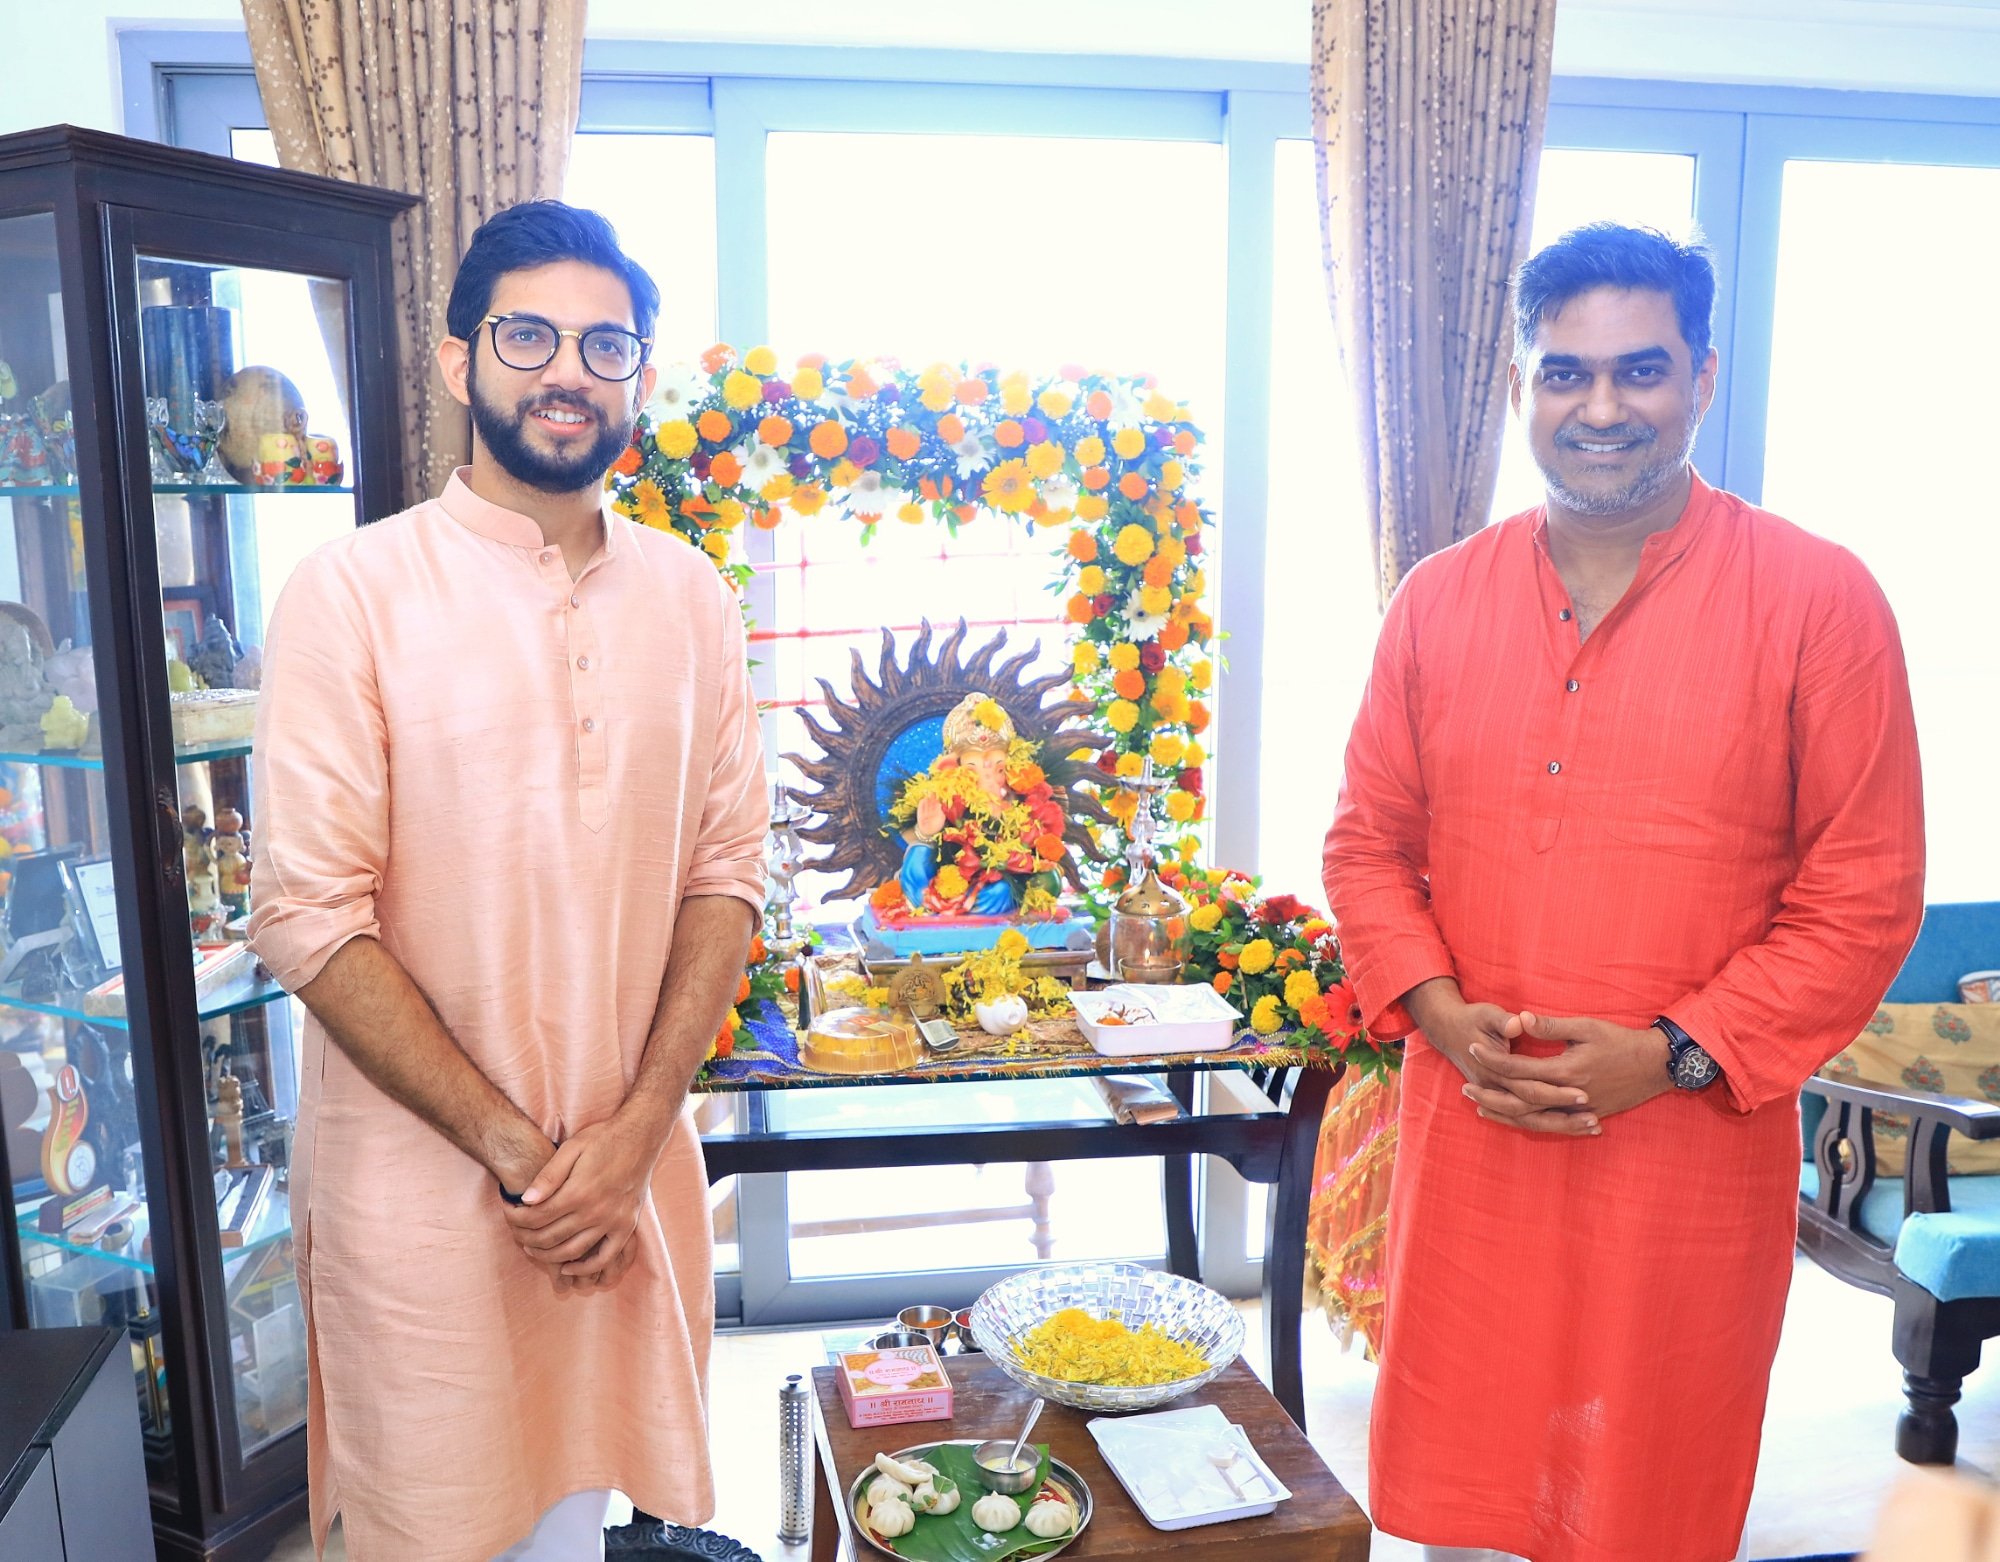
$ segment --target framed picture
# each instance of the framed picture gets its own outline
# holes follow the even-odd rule
[[[100,980],[121,970],[121,953],[116,908],[113,864],[108,857],[85,861],[66,860],[60,865],[81,955],[95,966]]]
[[[199,643],[204,620],[205,602],[200,596],[163,595],[163,626],[165,639],[175,659],[187,662]]]

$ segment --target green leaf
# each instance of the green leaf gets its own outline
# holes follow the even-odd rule
[[[971,1519],[971,1507],[987,1492],[969,1446],[946,1444],[910,1455],[927,1462],[959,1485],[962,1494],[958,1508],[948,1515],[916,1514],[913,1530],[888,1542],[897,1554],[921,1562],[999,1562],[1006,1558],[1039,1556],[1065,1542],[1070,1537],[1037,1538],[1022,1524],[999,1535],[980,1529]],[[1011,1499],[1019,1505],[1023,1518],[1048,1474],[1048,1445],[1033,1445],[1039,1457],[1036,1483],[1028,1492]]]

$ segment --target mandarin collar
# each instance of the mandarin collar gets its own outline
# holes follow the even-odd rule
[[[454,521],[476,534],[498,543],[525,550],[540,550],[547,546],[540,526],[530,517],[496,504],[476,494],[469,486],[470,467],[459,467],[452,474],[438,502]],[[621,524],[628,524],[605,504],[601,511],[604,522],[603,542],[592,558],[593,563],[617,554]]]
[[[1648,536],[1642,545],[1641,563],[1664,562],[1684,552],[1698,537],[1713,507],[1715,491],[1698,472],[1690,469],[1691,484],[1689,496],[1680,515],[1673,525]],[[1532,513],[1532,535],[1535,545],[1544,555],[1548,554],[1548,508],[1546,502]]]

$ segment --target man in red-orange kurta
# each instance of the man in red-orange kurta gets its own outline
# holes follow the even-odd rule
[[[1852,555],[1695,477],[1687,453],[1714,390],[1713,273],[1704,252],[1654,234],[1594,224],[1536,254],[1519,276],[1513,394],[1547,483],[1547,502],[1420,563],[1389,606],[1325,853],[1326,884],[1369,1027],[1410,1041],[1390,1221],[1384,1358],[1373,1410],[1370,1486],[1375,1524],[1445,1557],[1516,1556],[1536,1562],[1725,1562],[1739,1553],[1795,1238],[1801,1083],[1861,1030],[1913,940],[1922,913],[1923,835],[1916,739],[1897,628],[1877,585]]]

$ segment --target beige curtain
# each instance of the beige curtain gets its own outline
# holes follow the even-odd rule
[[[578,112],[586,0],[242,0],[261,95],[283,167],[415,194],[422,202],[398,219],[394,258],[405,494],[411,503],[439,492],[452,469],[470,459],[466,411],[444,391],[435,363],[435,345],[446,334],[445,307],[458,261],[475,228],[490,214],[522,201],[560,195]]]
[[[1358,412],[1367,512],[1384,602],[1410,566],[1484,525],[1492,500],[1505,413],[1505,371],[1510,352],[1508,277],[1525,250],[1546,109],[1555,0],[1315,0],[1311,91],[1329,292]]]

